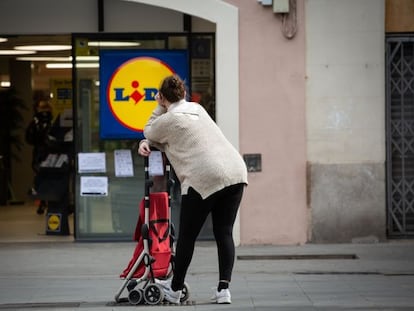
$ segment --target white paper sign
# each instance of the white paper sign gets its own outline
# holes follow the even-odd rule
[[[105,173],[106,171],[106,162],[105,153],[78,153],[78,169],[79,173]]]
[[[120,177],[130,177],[134,176],[133,167],[132,157],[131,150],[125,149],[126,150],[123,149],[119,150],[115,150],[114,153],[115,176]]]
[[[151,152],[149,156],[149,164],[148,171],[150,176],[162,176],[164,175],[164,171],[163,160],[161,151],[151,151]]]
[[[108,177],[106,176],[81,176],[80,181],[80,195],[83,196],[107,196],[108,194]]]

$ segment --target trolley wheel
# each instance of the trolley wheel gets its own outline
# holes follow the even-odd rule
[[[190,296],[190,290],[189,285],[185,282],[184,281],[184,285],[182,289],[182,293],[181,295],[180,302],[185,302]]]
[[[143,291],[140,289],[134,289],[130,291],[128,295],[128,300],[130,304],[137,305],[143,302]]]
[[[153,283],[146,286],[143,293],[145,302],[150,305],[154,305],[158,304],[163,301],[164,297],[164,293],[161,287],[157,284]]]

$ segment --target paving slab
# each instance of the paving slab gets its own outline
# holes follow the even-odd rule
[[[367,244],[333,244],[289,246],[238,246],[231,291],[233,304],[229,305],[213,305],[209,299],[217,282],[217,253],[213,242],[198,242],[187,279],[191,291],[190,303],[183,305],[133,306],[128,303],[115,303],[114,296],[123,282],[118,277],[131,258],[136,243],[85,243],[68,241],[36,243],[0,243],[0,310],[179,310],[269,310],[294,311],[358,310],[401,311],[414,310],[414,240]]]

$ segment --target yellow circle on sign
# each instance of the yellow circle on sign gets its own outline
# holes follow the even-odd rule
[[[154,97],[162,80],[166,77],[174,73],[174,72],[169,66],[158,59],[149,57],[136,57],[124,63],[115,71],[108,84],[107,94],[109,106],[114,116],[121,124],[130,129],[138,131],[142,131],[157,104]]]
[[[48,221],[48,226],[49,230],[55,231],[56,230],[60,227],[60,217],[56,215],[53,214],[49,216]]]

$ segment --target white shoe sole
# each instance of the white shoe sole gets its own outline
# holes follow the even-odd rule
[[[217,299],[217,304],[231,304],[231,299],[227,297],[222,297]]]

